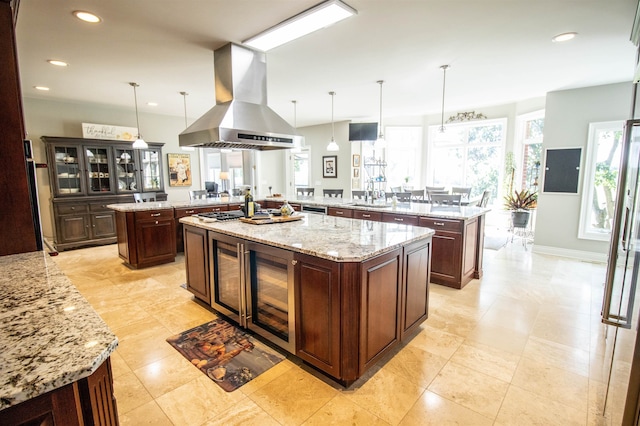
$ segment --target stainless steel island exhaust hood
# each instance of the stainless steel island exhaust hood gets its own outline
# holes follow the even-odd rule
[[[297,135],[294,128],[267,106],[266,73],[266,61],[265,54],[233,43],[229,43],[214,51],[215,95],[217,104],[179,135],[179,146],[186,146],[266,150],[293,148],[302,137]]]

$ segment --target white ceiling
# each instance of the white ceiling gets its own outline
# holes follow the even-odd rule
[[[384,117],[439,114],[442,106],[442,64],[451,65],[447,75],[445,110],[463,111],[544,96],[549,91],[628,81],[633,78],[636,50],[629,38],[638,0],[344,0],[359,12],[356,16],[267,52],[268,105],[293,124],[294,108],[290,100],[297,100],[297,126],[330,122],[331,116],[331,91],[335,91],[335,120],[377,120],[379,112],[379,86],[375,81],[383,79]],[[129,81],[137,82],[139,110],[184,117],[183,99],[179,92],[188,91],[187,106],[190,123],[214,105],[213,50],[230,41],[238,43],[320,2],[318,0],[20,0],[17,28],[17,41],[23,96],[105,104],[133,109],[133,93]],[[84,23],[71,16],[73,10],[89,10],[104,19],[98,26]],[[578,38],[566,43],[551,43],[551,36],[568,31],[579,32]],[[64,69],[47,64],[46,59],[61,59],[71,64]],[[50,92],[36,92],[34,85],[50,86]],[[150,100],[159,104],[156,108],[145,105]]]

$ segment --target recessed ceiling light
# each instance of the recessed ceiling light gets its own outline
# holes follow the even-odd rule
[[[33,87],[37,90],[44,91],[49,91],[50,89],[49,87],[41,86],[35,86]]]
[[[158,106],[158,103],[156,102],[147,102],[147,105],[150,106]]]
[[[569,32],[565,33],[559,34],[553,37],[552,40],[554,42],[561,42],[568,41],[576,37],[578,33],[574,32]]]
[[[97,23],[101,22],[101,18],[94,14],[89,12],[83,11],[74,11],[73,14],[75,16],[79,19],[86,22],[93,23]]]
[[[46,61],[52,65],[53,65],[61,67],[65,67],[69,64],[63,61],[50,59]]]

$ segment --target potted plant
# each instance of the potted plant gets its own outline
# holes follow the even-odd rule
[[[515,190],[513,193],[504,197],[504,206],[507,210],[511,210],[511,215],[513,227],[525,228],[528,224],[530,216],[529,210],[533,209],[537,207],[537,192],[532,192],[527,189],[524,189],[520,191]]]

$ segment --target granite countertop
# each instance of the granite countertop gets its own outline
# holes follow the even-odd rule
[[[435,234],[434,230],[428,228],[408,225],[370,221],[314,214],[295,213],[302,216],[302,220],[289,222],[260,225],[248,224],[238,220],[218,222],[205,222],[195,217],[187,217],[180,219],[181,223],[187,224],[228,235],[338,262],[359,262],[397,248],[407,243],[428,238]]]
[[[266,200],[282,203],[286,200],[290,203],[312,206],[347,208],[356,210],[373,211],[429,217],[468,220],[486,214],[491,209],[475,206],[441,206],[424,203],[399,203],[394,207],[389,203],[380,202],[366,203],[362,200],[356,200],[348,198],[311,197],[289,199],[282,197],[265,197]],[[217,197],[183,202],[163,202],[131,203],[111,204],[106,207],[117,211],[128,212],[209,206],[213,205],[243,203],[245,197]]]
[[[91,375],[110,355],[118,345],[117,338],[94,310],[45,252],[33,252],[0,257],[0,341],[3,348],[0,354],[0,410],[4,409]]]

